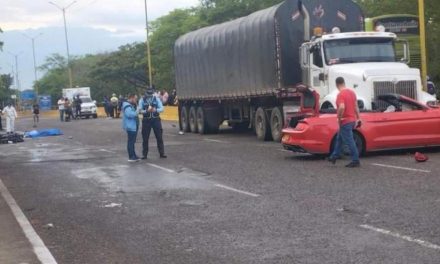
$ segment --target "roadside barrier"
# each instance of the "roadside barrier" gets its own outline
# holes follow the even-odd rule
[[[161,115],[162,120],[169,121],[178,121],[178,107],[174,106],[165,106],[164,111]],[[40,117],[51,118],[59,118],[59,111],[57,110],[52,110],[48,111],[41,111],[40,113]],[[32,117],[32,112],[30,111],[23,111],[18,113],[19,117]],[[103,107],[98,107],[98,117],[101,118],[105,118],[106,116],[105,112]]]

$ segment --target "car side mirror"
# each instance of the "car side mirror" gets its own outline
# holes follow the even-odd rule
[[[93,102],[96,106],[97,102],[95,99]]]

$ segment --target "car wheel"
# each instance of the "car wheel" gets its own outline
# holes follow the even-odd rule
[[[353,135],[357,149],[358,149],[359,156],[363,156],[365,153],[365,145],[363,137],[357,132],[354,132]],[[350,156],[350,151],[347,145],[345,144],[344,143],[342,150],[343,155],[348,156]],[[332,154],[336,143],[337,135],[336,135],[332,141],[331,145],[330,154]]]
[[[271,133],[270,128],[269,121],[265,112],[263,108],[259,107],[256,112],[255,115],[255,131],[258,139],[260,140],[269,141],[271,138]]]
[[[196,114],[196,108],[197,107],[193,106],[190,108],[189,115],[189,123],[190,129],[192,133],[198,133],[197,119]]]
[[[270,124],[271,128],[271,133],[272,137],[275,142],[279,142],[281,141],[283,125],[283,119],[281,111],[279,107],[274,107],[271,114]]]
[[[180,120],[181,128],[183,132],[190,132],[188,112],[188,108],[184,106],[181,107],[180,116]]]

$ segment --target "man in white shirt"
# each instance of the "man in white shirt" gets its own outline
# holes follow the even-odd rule
[[[65,100],[62,96],[58,101],[57,103],[60,115],[60,121],[63,122],[64,120],[64,116],[65,108],[64,103],[65,105]]]
[[[3,109],[2,114],[6,116],[6,129],[8,134],[13,133],[14,133],[15,127],[15,120],[18,116],[17,117],[17,113],[14,107],[11,103],[8,103],[6,107]]]

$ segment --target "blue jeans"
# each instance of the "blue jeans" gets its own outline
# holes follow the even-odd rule
[[[60,121],[63,122],[64,120],[64,116],[65,110],[59,110],[60,117]]]
[[[349,148],[351,156],[352,161],[357,162],[359,162],[359,155],[354,138],[353,134],[353,130],[355,126],[356,123],[352,122],[354,123],[349,123],[341,126],[336,139],[335,146],[333,152],[330,157],[333,158],[338,158],[341,156],[342,152],[342,148],[343,144],[346,144]]]
[[[131,160],[137,159],[137,156],[135,152],[135,146],[137,135],[137,131],[127,131],[128,139],[127,144],[127,148],[129,159],[133,159]]]

